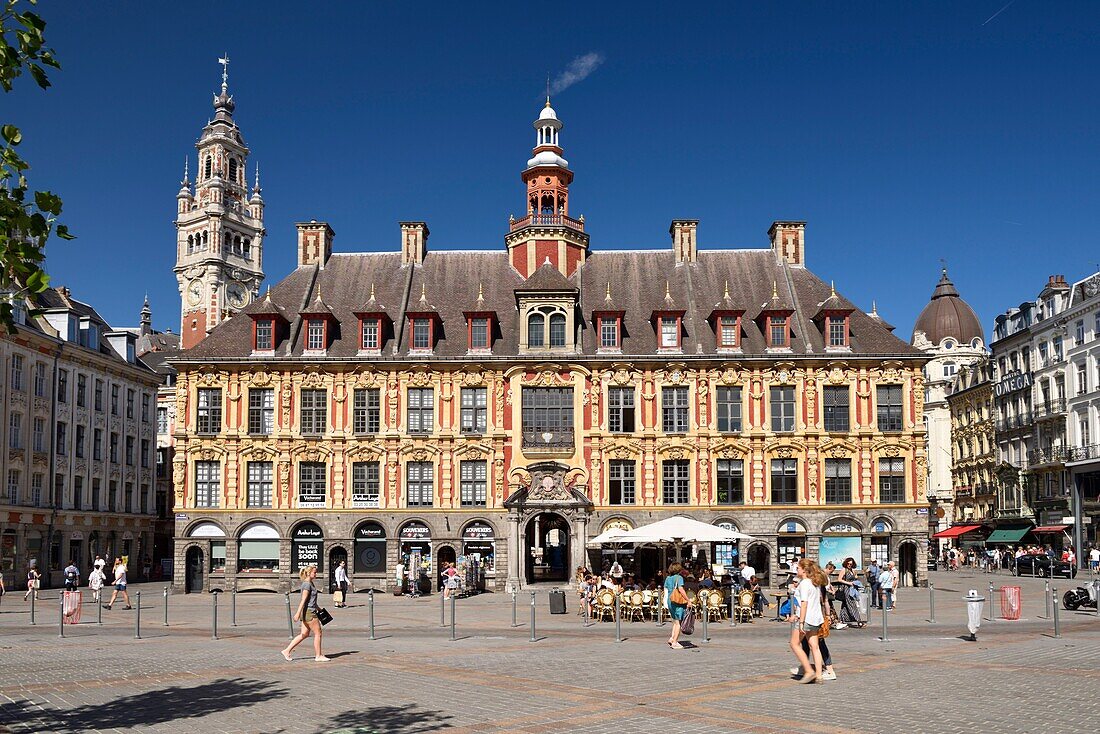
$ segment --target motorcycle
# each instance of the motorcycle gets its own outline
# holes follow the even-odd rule
[[[1097,609],[1097,583],[1091,583],[1087,586],[1080,586],[1075,589],[1069,590],[1063,596],[1063,605],[1066,610],[1076,610],[1083,607]]]

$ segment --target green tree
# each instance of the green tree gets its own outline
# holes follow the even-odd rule
[[[73,238],[65,226],[56,221],[62,210],[61,198],[49,191],[31,191],[25,175],[31,166],[15,150],[22,140],[21,131],[13,125],[3,123],[0,127],[0,238],[0,290],[4,294],[0,306],[0,323],[10,332],[15,330],[12,312],[13,302],[40,293],[47,288],[49,280],[41,266],[45,258],[45,244],[52,233],[65,240]],[[53,50],[45,46],[44,31],[46,24],[37,14],[22,6],[36,4],[37,0],[2,0],[3,9],[0,13],[0,85],[5,93],[11,91],[15,80],[26,71],[42,90],[51,86],[45,68],[61,69]]]

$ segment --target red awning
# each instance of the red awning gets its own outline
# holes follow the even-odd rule
[[[981,525],[959,525],[947,529],[934,534],[932,538],[953,538],[961,535],[981,528]]]
[[[1031,532],[1040,534],[1045,533],[1056,533],[1063,532],[1071,526],[1068,525],[1053,525],[1049,526],[1042,526],[1033,528]]]

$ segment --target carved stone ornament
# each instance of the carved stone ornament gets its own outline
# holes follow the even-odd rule
[[[211,461],[215,459],[217,455],[216,451],[212,448],[207,447],[197,452],[200,458],[205,461]]]
[[[640,376],[636,371],[624,366],[616,366],[613,372],[609,373],[609,381],[615,385],[620,386],[625,386],[633,384],[637,382]]]
[[[845,371],[847,367],[846,363],[834,363],[829,366],[827,373],[824,379],[831,385],[839,385],[848,381]]]
[[[533,477],[533,481],[528,496],[528,500],[543,501],[568,501],[571,497],[563,482],[563,472],[555,472],[553,473],[537,474]]]
[[[485,380],[483,374],[478,370],[472,370],[462,374],[461,379],[464,386],[476,386],[483,385]]]
[[[307,388],[317,388],[324,387],[324,378],[319,367],[307,367],[306,372],[302,380],[302,387]]]
[[[251,385],[258,387],[266,387],[271,385],[272,381],[271,375],[264,370],[258,370],[249,374],[249,381]]]
[[[15,391],[10,392],[10,398],[12,405],[20,407],[25,406],[26,402],[26,396],[21,392]]]
[[[226,379],[229,375],[224,371],[204,371],[199,373],[196,380],[198,385],[204,387],[213,387],[220,386]]]
[[[301,456],[304,461],[311,463],[315,463],[320,462],[323,458],[321,451],[319,449],[311,447],[302,452]]]
[[[725,366],[717,378],[718,383],[727,386],[741,384],[744,380],[744,376],[738,364]]]
[[[50,408],[50,401],[43,397],[34,397],[34,410],[37,412],[47,412]]]
[[[408,381],[408,385],[416,387],[423,387],[431,385],[431,374],[426,371],[416,371],[411,374]]]
[[[424,462],[428,460],[429,456],[427,449],[420,448],[413,451],[412,454],[412,459],[417,462]]]

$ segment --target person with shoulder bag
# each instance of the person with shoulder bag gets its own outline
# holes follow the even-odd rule
[[[301,595],[297,610],[293,618],[301,624],[300,633],[280,652],[287,661],[292,661],[291,653],[295,647],[312,634],[314,638],[315,662],[326,662],[331,660],[322,653],[322,625],[321,618],[323,611],[318,604],[318,590],[314,583],[317,573],[317,566],[308,566],[301,569],[300,574],[301,586],[300,584]]]
[[[34,566],[32,566],[28,569],[27,576],[27,591],[24,596],[24,602],[33,594],[35,600],[38,600],[38,592],[40,585],[40,574]]]
[[[683,645],[679,641],[681,630],[681,625],[688,607],[688,598],[684,590],[684,580],[681,575],[681,564],[673,562],[669,567],[664,586],[666,605],[672,624],[672,631],[667,644],[674,649],[683,649]]]
[[[797,681],[804,684],[817,682],[822,679],[824,664],[820,643],[820,635],[826,624],[826,605],[823,599],[824,588],[828,585],[828,578],[817,563],[809,559],[803,558],[798,563],[796,571],[799,579],[797,594],[800,606],[798,624],[793,627],[789,645],[799,662],[804,673]],[[804,637],[808,642],[811,655],[807,655],[801,644]]]

